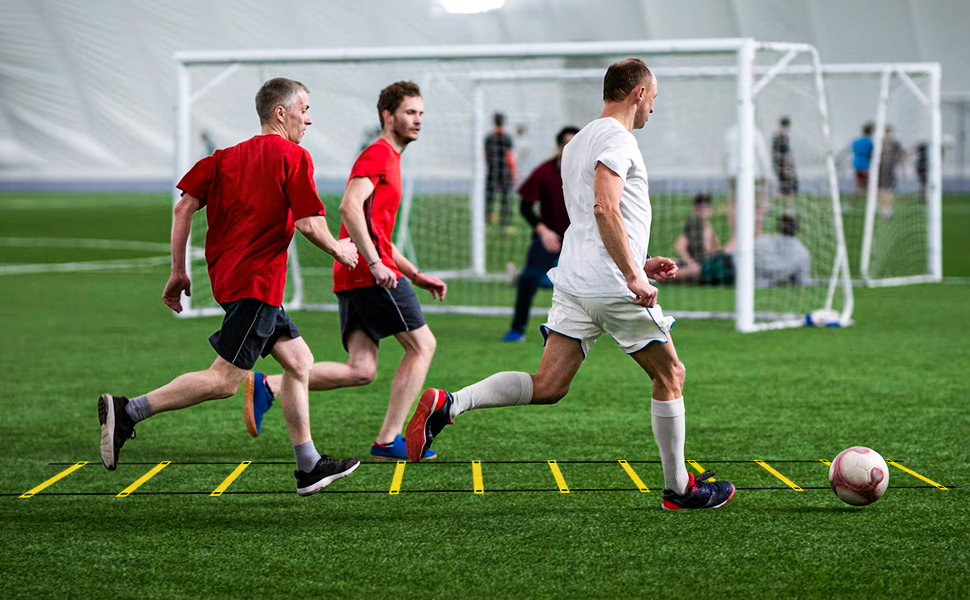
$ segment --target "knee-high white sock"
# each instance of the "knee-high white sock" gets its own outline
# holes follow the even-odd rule
[[[666,489],[673,490],[677,495],[685,492],[689,481],[689,477],[685,465],[684,449],[685,435],[685,410],[683,397],[670,401],[660,401],[652,398],[651,407],[653,433],[661,455]]]
[[[527,404],[532,400],[533,390],[531,375],[521,372],[500,372],[452,394],[453,398],[453,404],[451,410],[451,418],[469,410],[487,407],[497,407]]]

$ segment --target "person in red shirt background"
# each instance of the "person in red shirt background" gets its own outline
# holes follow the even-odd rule
[[[172,273],[163,293],[163,302],[177,313],[182,311],[181,294],[191,294],[191,282],[185,268],[185,254],[193,213],[205,207],[208,225],[205,252],[213,296],[226,312],[221,329],[209,338],[218,356],[207,370],[185,374],[159,389],[131,399],[105,394],[99,397],[102,460],[107,469],[115,470],[121,447],[134,435],[134,424],[158,413],[186,408],[208,400],[231,397],[246,378],[258,357],[272,354],[284,369],[281,385],[284,391],[282,407],[297,461],[297,494],[308,496],[359,467],[358,458],[338,460],[318,453],[309,434],[308,380],[314,357],[282,306],[289,244],[296,228],[314,244],[351,269],[357,264],[357,250],[351,240],[335,240],[326,225],[324,207],[316,193],[311,155],[298,145],[310,123],[308,91],[302,83],[280,77],[266,82],[256,95],[256,107],[261,123],[261,134],[199,161],[176,186],[184,193],[174,209],[172,237]]]
[[[554,157],[538,166],[517,191],[521,197],[520,212],[534,230],[523,271],[519,274],[515,308],[510,330],[504,335],[503,342],[524,342],[532,302],[539,287],[553,287],[545,273],[557,265],[561,248],[562,237],[570,223],[563,196],[563,184],[560,170],[563,148],[580,129],[567,125],[556,134],[557,153]],[[536,216],[533,206],[539,204],[540,214]]]
[[[383,134],[359,155],[352,169],[340,208],[343,219],[339,238],[353,240],[360,252],[356,267],[334,263],[334,290],[338,296],[342,341],[349,354],[347,363],[321,362],[313,365],[309,382],[310,390],[327,390],[371,384],[375,376],[379,343],[382,338],[394,336],[404,349],[405,353],[394,377],[386,416],[376,440],[371,446],[371,458],[381,460],[405,460],[406,453],[402,430],[411,406],[421,390],[436,347],[436,341],[424,318],[420,305],[408,280],[416,286],[429,291],[435,300],[444,300],[447,285],[438,278],[422,273],[396,248],[391,239],[402,194],[400,156],[408,144],[418,139],[424,109],[419,87],[413,82],[399,81],[381,90],[377,106]],[[267,376],[257,373],[255,386],[246,404],[268,408],[272,397],[284,392],[280,375]],[[435,458],[432,450],[424,458]]]

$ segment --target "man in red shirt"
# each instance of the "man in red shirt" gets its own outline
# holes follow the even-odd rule
[[[163,293],[163,302],[176,312],[181,312],[181,293],[190,294],[191,283],[185,269],[185,252],[193,214],[205,206],[207,212],[206,258],[213,295],[226,311],[221,329],[209,338],[218,356],[207,370],[182,375],[163,387],[132,399],[106,394],[99,397],[102,463],[114,471],[122,445],[133,436],[135,423],[162,412],[186,408],[207,400],[231,397],[259,357],[272,354],[285,370],[281,384],[284,391],[283,409],[297,461],[297,494],[308,496],[359,467],[357,458],[338,460],[318,453],[311,441],[308,402],[308,380],[313,360],[312,353],[282,306],[288,246],[296,228],[314,244],[351,268],[357,264],[357,250],[351,240],[335,240],[326,225],[323,206],[313,182],[313,165],[309,153],[298,145],[310,121],[307,87],[298,82],[278,77],[265,83],[256,96],[256,107],[261,123],[261,134],[199,161],[176,186],[184,192],[174,211],[172,238],[172,273]]]
[[[433,298],[443,301],[448,287],[440,279],[420,272],[392,243],[391,238],[402,193],[400,155],[409,143],[418,139],[423,111],[423,102],[418,85],[402,80],[382,89],[377,106],[382,130],[381,137],[362,151],[353,167],[340,208],[343,221],[339,238],[354,240],[359,252],[357,267],[334,264],[334,290],[338,297],[343,343],[349,354],[347,363],[322,362],[313,365],[309,381],[310,390],[327,390],[371,384],[375,376],[379,342],[383,338],[393,335],[404,348],[405,353],[393,381],[388,409],[382,427],[371,449],[372,459],[404,460],[406,456],[402,430],[411,406],[421,389],[436,347],[436,341],[426,322],[409,280],[416,286],[431,292]],[[247,391],[246,406],[252,405],[257,423],[275,395],[287,395],[280,376],[266,376],[256,372],[251,393]],[[423,458],[435,458],[434,451]]]
[[[570,222],[563,196],[563,184],[560,170],[563,148],[580,129],[567,125],[556,136],[557,154],[537,167],[518,190],[521,199],[520,212],[532,227],[534,231],[526,259],[526,265],[519,277],[515,309],[510,330],[504,335],[503,342],[524,342],[532,302],[539,287],[553,287],[545,273],[558,264],[562,238]],[[538,202],[541,215],[536,215],[533,207]]]

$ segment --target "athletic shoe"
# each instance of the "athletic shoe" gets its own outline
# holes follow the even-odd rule
[[[505,334],[503,338],[503,342],[510,343],[525,342],[525,334],[512,330],[510,330]]]
[[[715,472],[706,471],[696,478],[689,472],[689,482],[687,491],[684,495],[675,494],[672,490],[664,489],[662,497],[662,505],[664,509],[672,510],[718,508],[727,503],[733,496],[735,492],[735,486],[729,482],[721,481],[714,482],[706,480],[714,477]]]
[[[256,372],[249,372],[244,384],[244,420],[249,434],[254,437],[258,437],[261,432],[261,424],[264,415],[272,406],[274,398],[268,387],[266,375]]]
[[[357,458],[335,459],[323,454],[313,469],[308,473],[298,470],[294,471],[297,484],[297,493],[301,496],[309,496],[333,482],[350,474],[359,467],[360,462]]]
[[[454,424],[449,414],[454,399],[449,392],[432,388],[424,391],[419,401],[418,407],[409,423],[405,433],[405,442],[407,457],[414,462],[419,462],[426,454],[435,438],[446,425]]]
[[[371,448],[370,455],[372,460],[407,460],[405,439],[399,433],[391,444],[384,445],[374,442]],[[432,450],[428,449],[421,460],[431,460],[437,458],[437,454]]]
[[[101,428],[101,455],[104,466],[109,470],[115,470],[116,468],[121,448],[127,440],[135,438],[134,421],[126,412],[126,407],[129,402],[127,398],[104,394],[99,397],[98,406],[98,415]]]

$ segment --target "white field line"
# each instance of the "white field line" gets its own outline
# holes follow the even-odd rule
[[[72,272],[142,268],[171,263],[171,258],[167,256],[162,257],[150,257],[144,258],[101,261],[40,264],[0,265],[0,276],[11,275],[64,272]]]
[[[170,244],[166,243],[131,240],[117,240],[82,238],[46,238],[0,237],[0,247],[31,248],[60,248],[160,252],[164,252],[166,256],[111,260],[55,263],[0,265],[0,275],[8,275],[128,269],[150,267],[170,262]],[[204,259],[204,249],[192,247],[191,251],[193,258]]]
[[[169,253],[171,244],[166,243],[125,240],[115,240],[80,238],[33,238],[11,237],[0,237],[0,246],[13,247],[52,247],[98,249],[125,250],[160,252]]]

